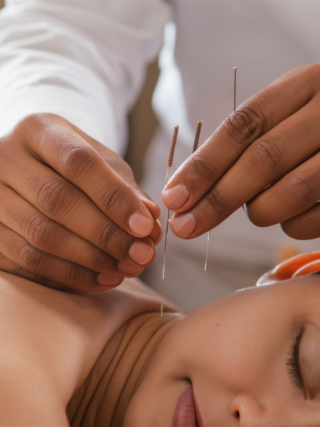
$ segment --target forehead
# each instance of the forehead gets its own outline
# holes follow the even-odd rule
[[[212,302],[194,311],[190,316],[196,318],[215,318],[219,315],[234,320],[237,316],[263,319],[272,318],[277,319],[286,316],[314,317],[320,321],[320,274],[313,274],[275,283],[265,286],[253,288],[249,288]]]

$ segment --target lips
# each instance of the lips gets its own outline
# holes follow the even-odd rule
[[[198,427],[196,415],[196,411],[193,396],[193,391],[192,387],[189,387],[181,394],[178,400],[175,411],[173,419],[172,427]]]

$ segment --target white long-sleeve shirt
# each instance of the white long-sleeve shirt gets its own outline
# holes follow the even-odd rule
[[[162,43],[164,25],[171,17],[171,10],[167,3],[159,0],[8,0],[0,15],[0,135],[6,134],[24,115],[39,112],[51,112],[61,115],[116,152],[122,154],[126,144],[126,118],[128,109],[134,102],[144,81],[146,64],[156,57]]]

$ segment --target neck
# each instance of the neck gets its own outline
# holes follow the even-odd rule
[[[143,379],[150,363],[159,345],[165,336],[180,319],[179,314],[167,314],[162,320],[158,313],[146,313],[135,317],[122,326],[107,344],[94,366],[87,379],[70,401],[67,409],[71,426],[81,424],[88,425],[121,426],[128,406],[132,398]]]

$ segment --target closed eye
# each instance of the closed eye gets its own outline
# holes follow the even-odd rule
[[[287,371],[290,378],[294,385],[298,388],[304,390],[304,386],[303,379],[301,373],[299,357],[299,347],[304,331],[303,325],[300,330],[298,335],[294,339],[293,337],[293,342],[289,353],[289,357],[286,363],[287,367]]]

